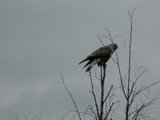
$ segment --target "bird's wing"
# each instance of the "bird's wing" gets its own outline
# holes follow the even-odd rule
[[[103,47],[102,47],[93,52],[89,55],[83,60],[78,64],[80,64],[88,60],[92,60],[103,57],[104,55],[105,57],[105,55],[110,53],[110,48],[107,46]]]
[[[86,57],[89,58],[99,58],[105,56],[105,55],[110,53],[110,48],[106,47],[102,47],[98,49],[92,53],[88,56]]]

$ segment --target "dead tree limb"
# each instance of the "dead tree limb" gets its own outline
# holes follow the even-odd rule
[[[95,108],[96,106],[97,117],[99,118],[100,117],[99,108],[97,100],[94,89],[93,80],[91,75],[91,71],[89,71],[89,75],[90,79],[91,89],[90,93],[92,94],[94,100]]]
[[[60,74],[62,81],[63,85],[71,99],[73,103],[75,109],[76,111],[77,116],[78,115],[79,120],[82,120],[81,117],[78,107],[74,99],[72,94],[69,90],[65,83],[64,78],[60,70]]]

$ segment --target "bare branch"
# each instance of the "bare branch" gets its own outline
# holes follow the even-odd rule
[[[103,120],[103,115],[104,111],[103,107],[104,109],[104,86],[106,74],[106,65],[100,67],[101,81],[101,92],[100,105],[100,118],[98,119]]]
[[[109,41],[110,39],[110,42],[114,43],[114,39],[113,39],[111,34],[108,28],[102,28],[105,29],[108,35],[107,37]]]
[[[62,81],[63,85],[71,99],[75,108],[76,112],[78,115],[79,120],[81,120],[81,116],[77,105],[72,95],[72,94],[67,87],[65,83],[64,78],[60,70],[60,74]]]
[[[133,91],[135,86],[137,82],[140,78],[145,72],[146,70],[144,68],[138,76],[135,74],[135,80],[132,84],[131,89],[129,94],[129,98],[133,93]],[[131,103],[130,102],[130,104],[131,104]]]
[[[114,60],[111,56],[111,60],[112,59],[115,64],[116,62],[116,66],[117,65],[120,78],[121,87],[124,95],[127,100],[127,95],[126,94],[124,85],[122,75],[120,66],[119,57],[117,51],[117,49],[115,52],[116,56],[116,60]],[[113,39],[111,34],[107,28],[103,28],[106,30],[109,37],[106,37],[113,43],[114,43],[114,39]]]
[[[64,120],[65,117],[69,114],[73,112],[74,110],[71,109],[69,110],[64,114],[63,115],[61,119]]]
[[[115,61],[111,55],[111,59],[112,59],[114,63],[118,64],[118,62],[116,60]]]
[[[129,116],[131,116],[131,115],[136,113],[138,109],[140,109],[143,105],[143,107],[147,107],[152,104],[154,104],[152,103],[156,100],[154,99],[149,102],[141,105],[142,106],[137,109],[136,107],[136,110],[130,113]]]
[[[154,82],[151,84],[145,87],[141,87],[135,94],[134,93],[132,98],[133,100],[131,102],[135,99],[135,97],[144,91],[155,85],[157,85],[160,81],[156,82]]]
[[[104,44],[101,39],[99,35],[97,33],[97,36],[103,46],[104,46]]]
[[[112,85],[108,93],[103,102],[105,102],[108,98],[113,88],[113,85]]]
[[[132,120],[139,120],[137,119],[141,117],[144,116],[144,111],[143,113],[144,109],[145,109],[151,105],[152,105],[155,100],[154,98],[152,101],[151,99],[151,101],[147,103],[143,103],[141,106],[131,113],[128,115],[130,115],[134,114],[132,118]]]
[[[135,7],[131,10],[133,11],[128,10],[128,15],[129,15],[131,22],[133,19],[133,15],[135,11],[136,7]]]
[[[84,116],[85,118],[85,115],[88,115],[92,117],[96,120],[98,120],[97,116],[93,109],[92,105],[88,105],[87,109],[85,111]],[[88,113],[89,110],[91,113]]]
[[[134,10],[133,8],[132,12],[131,14],[129,10],[128,12],[130,19],[130,33],[129,38],[130,36],[129,40],[129,44],[128,55],[128,71],[127,86],[127,98],[126,101],[127,99],[125,114],[126,112],[125,120],[128,120],[129,118],[130,104],[130,98],[131,94],[130,89],[131,89],[130,85],[131,81],[131,63],[132,57],[131,59],[132,55],[132,41],[133,27],[133,16]],[[135,85],[131,86],[134,87],[134,86]]]
[[[115,102],[112,102],[111,106],[110,106],[108,111],[107,112],[106,116],[105,116],[104,120],[108,120],[107,119],[110,113],[111,112],[114,105],[115,104],[121,101],[119,101],[119,100]]]
[[[114,52],[116,53],[117,65],[119,74],[121,87],[122,89],[122,91],[126,99],[127,99],[127,95],[126,94],[123,80],[120,66],[119,57],[117,51]]]
[[[94,89],[93,80],[92,79],[91,72],[89,70],[89,74],[91,86],[91,91],[90,91],[93,97],[95,106],[96,108],[96,110],[98,118],[99,118],[100,114],[99,115],[99,110],[97,101]]]
[[[129,97],[130,95],[130,90],[129,92],[130,87],[130,83],[131,77],[130,78],[131,72],[131,62],[132,52],[131,48],[132,50],[132,40],[133,26],[133,16],[135,8],[131,11],[133,12],[131,14],[129,10],[128,12],[130,19],[130,23],[131,21],[130,26],[130,32],[129,45],[129,49],[128,53],[129,51],[129,56],[128,61],[129,59],[128,64],[128,85],[127,88],[128,86],[127,93]]]

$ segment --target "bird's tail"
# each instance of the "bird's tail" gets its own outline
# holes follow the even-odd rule
[[[92,67],[100,61],[100,59],[95,59],[97,60],[94,60],[89,64],[87,70],[86,68],[86,72],[90,71]]]
[[[80,64],[86,61],[86,59],[85,59],[80,62],[78,63]]]

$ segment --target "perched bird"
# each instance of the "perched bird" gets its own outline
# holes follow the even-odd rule
[[[84,62],[88,61],[84,67],[84,68],[87,67],[86,72],[90,71],[92,67],[96,64],[99,66],[101,66],[105,67],[106,65],[106,63],[110,58],[113,53],[118,47],[118,45],[114,43],[107,45],[100,48],[96,50],[92,53],[89,55],[83,60],[78,64],[80,64]]]

